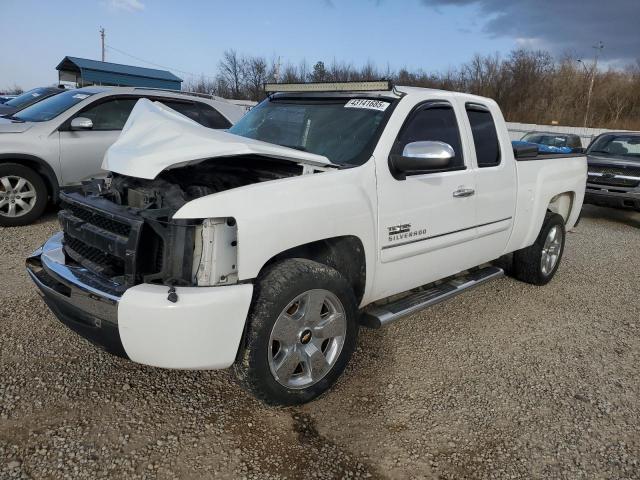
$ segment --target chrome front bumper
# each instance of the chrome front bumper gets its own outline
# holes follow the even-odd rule
[[[175,287],[179,302],[173,302],[168,299],[168,286],[141,283],[125,290],[120,296],[117,292],[121,287],[81,267],[66,264],[61,233],[53,236],[26,260],[28,273],[38,288],[44,300],[60,321],[76,332],[109,352],[142,364],[165,368],[196,369],[228,368],[236,359],[253,293],[253,285],[249,283],[218,287]]]
[[[110,353],[127,358],[118,329],[118,305],[120,297],[112,292],[109,284],[99,280],[84,268],[66,265],[62,244],[63,233],[58,233],[50,238],[42,247],[34,252],[26,261],[27,272],[36,285],[45,302],[60,321],[77,333],[103,348]]]

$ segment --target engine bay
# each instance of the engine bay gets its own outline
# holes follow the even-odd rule
[[[139,209],[164,209],[175,212],[187,202],[208,195],[252,184],[300,175],[305,171],[302,166],[286,161],[247,156],[242,157],[218,158],[165,170],[153,180],[149,180],[126,176],[115,173],[103,183],[94,181],[86,185],[85,189],[87,193],[104,197],[117,204]]]

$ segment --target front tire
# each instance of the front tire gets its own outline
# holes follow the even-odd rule
[[[43,214],[47,204],[48,194],[46,186],[40,175],[32,169],[20,164],[10,163],[0,164],[0,226],[5,227],[21,226],[31,224]]]
[[[345,368],[355,348],[358,330],[356,300],[352,288],[340,273],[325,265],[305,259],[287,259],[272,265],[256,282],[253,301],[248,320],[245,345],[239,354],[234,369],[239,382],[254,395],[269,404],[286,405],[301,404],[314,399],[326,391],[333,385]]]
[[[524,282],[536,285],[545,285],[553,278],[560,264],[564,248],[566,233],[563,217],[554,213],[548,212],[540,232],[534,244],[529,247],[514,252],[513,259],[513,273],[515,278]]]

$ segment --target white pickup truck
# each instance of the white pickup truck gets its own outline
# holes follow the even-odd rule
[[[539,286],[551,281],[561,261],[566,231],[576,224],[583,200],[587,173],[586,158],[579,155],[538,156],[535,151],[513,150],[502,114],[493,100],[465,94],[418,88],[395,87],[386,83],[266,85],[269,96],[227,132],[208,129],[159,104],[140,99],[118,140],[107,152],[103,166],[112,176],[86,185],[84,192],[62,193],[59,218],[64,230],[51,238],[27,260],[27,270],[50,308],[63,323],[109,351],[143,364],[176,369],[219,369],[233,366],[241,383],[262,400],[274,404],[295,404],[309,401],[329,389],[343,371],[355,347],[359,325],[377,328],[502,275],[504,269],[521,280]]]

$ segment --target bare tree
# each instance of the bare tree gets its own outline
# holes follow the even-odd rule
[[[216,93],[216,82],[212,79],[203,75],[198,78],[192,78],[187,81],[184,89],[191,92],[202,93],[211,95]]]
[[[3,93],[7,95],[19,95],[25,92],[24,91],[20,86],[19,86],[15,84],[13,86],[5,90],[4,91]]]
[[[296,65],[275,55],[268,63],[264,58],[240,55],[234,50],[226,50],[219,66],[219,75],[214,79],[198,79],[188,84],[194,90],[211,92],[227,98],[250,98],[257,101],[263,98],[262,83],[275,80],[276,70],[280,82],[373,80],[386,77],[398,85],[416,86],[468,92],[492,98],[499,103],[508,121],[545,124],[557,121],[566,125],[583,125],[586,107],[586,93],[589,86],[584,70],[576,61],[576,55],[568,52],[555,59],[548,52],[517,49],[504,58],[497,55],[474,55],[469,62],[443,72],[438,72],[401,68],[395,72],[388,64],[381,71],[371,59],[357,68],[351,63],[333,59],[328,66],[322,61],[317,61],[310,70],[305,60]],[[628,129],[640,129],[640,60],[623,70],[596,71],[589,118],[589,126]]]
[[[268,75],[268,68],[266,60],[262,57],[251,57],[246,60],[246,80],[249,97],[252,100],[257,101],[263,99],[263,84],[267,81]]]
[[[229,88],[233,98],[240,99],[242,95],[242,88],[245,77],[246,68],[244,59],[240,57],[236,50],[232,49],[224,51],[223,58],[219,63],[219,68],[221,77],[225,81]]]

